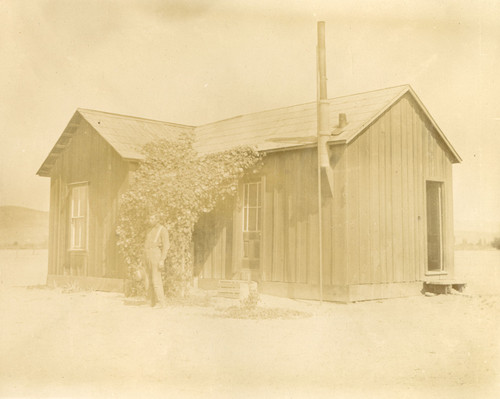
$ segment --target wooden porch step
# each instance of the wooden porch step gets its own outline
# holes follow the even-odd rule
[[[424,281],[424,292],[431,292],[437,294],[451,294],[451,290],[453,289],[459,292],[463,292],[466,286],[466,283],[462,281],[452,280],[435,280],[431,281]]]
[[[244,280],[220,280],[218,287],[218,296],[227,298],[236,299],[241,299],[247,296],[251,290],[257,289],[257,283],[255,282]]]

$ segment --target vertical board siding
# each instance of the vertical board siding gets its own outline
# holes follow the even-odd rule
[[[51,273],[61,275],[122,278],[126,273],[126,268],[118,252],[115,233],[120,195],[128,185],[128,165],[85,121],[81,121],[69,144],[61,153],[54,165],[51,174],[53,188],[51,192],[51,218],[53,226],[50,233],[52,241],[49,253],[49,269]],[[89,191],[88,238],[87,251],[78,254],[68,251],[69,245],[68,231],[70,212],[70,183],[88,182]]]
[[[386,133],[385,119],[383,117],[378,125],[377,135],[374,135],[372,150],[377,152],[378,165],[373,166],[378,168],[378,181],[376,181],[378,189],[378,236],[374,237],[373,242],[373,248],[379,248],[378,254],[379,270],[379,282],[383,283],[387,283],[387,271],[388,261],[386,239],[386,197],[385,164],[386,151],[385,147]],[[375,212],[374,219],[377,220],[377,206],[373,205],[373,212]]]
[[[407,99],[403,98],[400,102],[401,106],[401,185],[402,201],[401,210],[402,244],[403,253],[402,272],[402,281],[409,281],[409,265],[410,261],[409,256],[409,247],[411,244],[409,241],[409,230],[408,219],[409,215],[408,176],[408,139],[409,133],[407,127],[407,122],[409,115],[407,104]]]
[[[322,189],[322,236],[323,240],[322,245],[322,262],[323,276],[322,280],[324,285],[328,284],[332,279],[333,270],[332,269],[333,264],[331,247],[332,239],[332,196],[329,182],[324,168],[321,172],[322,183],[321,181]],[[319,266],[318,268],[318,283],[319,281]]]
[[[196,226],[193,237],[194,251],[194,270],[195,274],[205,278],[223,279],[232,277],[231,262],[231,253],[232,247],[231,234],[231,225],[233,222],[233,218],[231,210],[234,205],[234,200],[227,200],[215,208],[211,213],[202,215]]]
[[[392,227],[393,255],[394,281],[401,282],[403,278],[403,244],[402,235],[403,227],[402,216],[403,212],[402,191],[402,176],[401,153],[402,153],[401,140],[402,133],[401,128],[402,117],[401,112],[401,102],[397,102],[393,107],[391,111],[391,143],[392,151],[391,168],[392,190]]]
[[[295,151],[287,151],[268,154],[265,159],[262,173],[266,178],[264,207],[263,211],[266,216],[263,226],[262,237],[265,242],[261,260],[263,266],[262,281],[317,284],[319,278],[317,190],[317,164],[316,149],[304,149]],[[331,196],[329,192],[328,182],[324,178],[323,225],[323,234],[325,243],[323,252],[324,262],[324,277],[327,282],[331,281],[334,270],[332,266],[333,260],[332,245],[332,212],[333,208]]]
[[[332,274],[331,285],[347,285],[347,260],[346,249],[347,241],[346,237],[347,225],[346,221],[347,217],[347,188],[346,184],[347,170],[347,166],[346,145],[337,145],[332,148],[332,161],[334,188],[332,205],[332,234],[331,238],[332,264]]]
[[[393,135],[392,130],[392,117],[386,113],[378,122],[385,126],[385,165],[385,196],[386,200],[385,205],[385,234],[386,257],[387,261],[386,270],[386,282],[393,282],[395,273],[394,272],[395,267],[393,241],[393,225],[392,221],[393,217],[393,205],[392,174],[391,169],[393,148],[392,150],[392,139]]]
[[[444,182],[445,269],[451,274],[453,270],[453,241],[451,159],[444,145],[425,115],[410,95],[406,95],[388,110],[361,135],[347,146],[347,246],[348,280],[349,284],[406,282],[422,280],[425,274],[427,258],[426,253],[425,180],[435,180]]]
[[[285,233],[285,205],[286,195],[285,191],[284,176],[282,175],[274,180],[275,185],[273,201],[274,218],[273,219],[273,245],[272,268],[272,281],[285,281]],[[276,174],[279,171],[284,171],[284,165],[283,158],[276,157],[274,162]]]
[[[359,140],[355,140],[348,147],[347,183],[349,188],[347,196],[347,232],[348,236],[347,245],[347,253],[349,277],[348,284],[359,284],[360,252],[362,243],[360,239],[360,228],[361,224],[359,216],[360,211],[359,206],[360,199],[359,180],[360,180],[359,173],[360,166],[359,155]]]
[[[370,203],[373,199],[376,192],[370,192],[370,140],[370,135],[362,135],[359,139],[359,171],[358,190],[359,200],[357,201],[359,205],[359,268],[359,283],[366,283],[372,282],[372,269],[373,267],[370,263],[371,248],[370,247]]]
[[[426,258],[425,257],[425,250],[424,241],[426,224],[424,200],[419,196],[422,196],[425,189],[425,167],[426,163],[422,161],[425,155],[423,148],[423,133],[425,129],[425,124],[421,110],[418,110],[417,115],[417,124],[415,133],[417,138],[416,145],[416,156],[417,154],[416,163],[417,171],[416,175],[417,179],[416,186],[416,192],[418,223],[418,236],[417,240],[418,244],[417,248],[418,252],[418,269],[416,275],[416,279],[420,279],[424,274]]]
[[[409,282],[423,280],[426,269],[426,215],[425,198],[426,180],[444,181],[444,199],[446,206],[444,218],[446,270],[453,272],[453,241],[451,168],[453,161],[424,113],[410,95],[406,95],[348,145],[336,144],[331,149],[332,172],[334,185],[332,197],[326,177],[322,179],[323,279],[325,285],[337,285]],[[297,283],[316,285],[319,280],[317,176],[317,157],[316,148],[267,153],[262,172],[266,183],[263,187],[263,219],[262,230],[261,277],[263,281]],[[232,224],[233,268],[239,269],[241,224],[241,202],[235,208],[236,220]],[[210,262],[224,263],[224,242],[230,238],[222,233],[213,244]],[[205,277],[219,278],[222,274],[220,267],[211,263],[203,266]]]
[[[318,207],[318,190],[317,161],[317,149],[309,149],[304,155],[305,158],[302,167],[298,167],[297,172],[306,174],[304,176],[310,176],[308,187],[309,198],[307,203],[308,223],[308,244],[307,284],[318,284],[319,280],[319,245],[318,238],[319,230]]]
[[[295,182],[296,186],[296,240],[295,245],[296,267],[296,283],[307,283],[307,267],[308,263],[307,252],[307,226],[308,204],[310,193],[306,192],[305,187],[309,178],[303,173],[295,173],[296,178]],[[303,157],[297,151],[296,158],[296,162],[300,163],[303,162]]]
[[[415,146],[414,142],[415,130],[415,123],[416,113],[410,102],[405,97],[407,112],[407,131],[408,137],[406,151],[407,151],[408,165],[408,170],[407,174],[408,182],[408,207],[407,220],[409,231],[409,235],[408,239],[410,244],[408,247],[409,251],[409,264],[407,277],[407,281],[416,281],[417,259],[416,249],[417,247],[417,237],[416,233],[418,217],[415,207],[416,199],[415,178],[416,174],[415,161]]]
[[[295,208],[296,198],[296,185],[294,165],[296,164],[297,160],[296,152],[292,152],[288,156],[284,157],[285,173],[284,180],[285,204],[284,202],[285,211],[284,224],[283,228],[285,251],[284,263],[286,271],[285,274],[285,282],[296,282],[296,261],[295,250],[296,228],[296,212]]]
[[[448,272],[452,275],[454,274],[454,234],[453,211],[453,207],[452,164],[450,160],[448,159],[445,165],[446,182],[445,189],[445,201],[446,205],[445,220],[445,227],[446,231],[445,242],[445,266]]]
[[[57,242],[57,238],[55,234],[57,230],[56,228],[57,224],[57,218],[58,184],[58,179],[54,178],[51,178],[50,193],[49,223],[49,236],[48,243],[49,247],[48,256],[48,274],[57,274],[56,254]]]
[[[368,140],[369,162],[369,191],[370,195],[369,208],[369,251],[370,257],[368,265],[371,277],[369,281],[378,283],[382,282],[382,276],[380,260],[381,256],[381,249],[379,245],[380,235],[380,216],[381,212],[380,199],[380,192],[382,188],[379,187],[379,158],[378,143],[380,141],[380,126],[376,126],[373,130],[372,134],[366,136]]]
[[[264,216],[263,221],[262,238],[265,243],[263,246],[262,261],[263,268],[262,277],[263,281],[272,281],[273,271],[274,236],[274,196],[275,174],[267,174],[265,180],[263,207],[262,211]]]

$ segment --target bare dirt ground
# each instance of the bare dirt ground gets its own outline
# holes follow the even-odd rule
[[[241,320],[220,317],[220,308],[236,304],[232,301],[200,296],[199,305],[172,305],[165,309],[151,308],[140,301],[124,298],[122,294],[82,291],[66,292],[62,289],[11,287],[22,282],[11,265],[24,265],[23,273],[27,273],[28,263],[43,268],[46,254],[19,253],[15,262],[0,254],[3,283],[0,287],[0,397],[177,397],[230,398],[248,397],[309,398],[325,397],[346,398],[500,398],[499,346],[500,306],[500,251],[460,251],[456,253],[457,273],[469,282],[464,295],[425,296],[348,304],[317,303],[262,296],[263,306],[293,309],[308,313],[307,317],[285,320]],[[19,256],[28,258],[23,263]]]

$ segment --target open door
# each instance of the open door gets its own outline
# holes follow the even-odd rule
[[[443,241],[443,182],[426,181],[426,199],[427,221],[427,272],[439,272],[444,270]]]

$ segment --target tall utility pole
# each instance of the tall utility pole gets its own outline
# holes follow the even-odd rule
[[[322,222],[322,175],[321,168],[329,166],[329,160],[327,146],[327,139],[329,135],[329,104],[327,98],[326,58],[325,39],[325,21],[319,21],[317,25],[318,38],[317,47],[317,151],[318,165],[317,169],[318,179],[318,224],[319,232],[318,236],[319,252],[319,293],[320,301],[323,302],[323,257]]]

